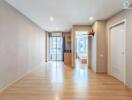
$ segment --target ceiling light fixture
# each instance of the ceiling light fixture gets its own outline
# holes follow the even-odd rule
[[[91,17],[89,19],[90,21],[94,21],[92,20],[95,18]]]
[[[56,19],[52,16],[50,16],[49,19],[50,21],[54,21]]]

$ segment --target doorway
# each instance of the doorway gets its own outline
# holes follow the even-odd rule
[[[63,61],[63,37],[61,36],[50,36],[49,39],[49,60],[52,61]]]
[[[111,64],[111,75],[121,81],[125,83],[125,22],[123,22],[121,23],[116,25],[112,27],[111,26],[110,33],[110,46],[111,60],[110,58]]]
[[[88,63],[88,32],[86,31],[77,31],[76,34],[76,44],[75,42],[76,46],[75,44],[76,58],[76,63],[78,66],[78,62],[82,65],[86,65],[87,67]]]

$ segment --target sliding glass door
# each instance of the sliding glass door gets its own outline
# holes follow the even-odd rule
[[[63,59],[63,40],[62,36],[50,36],[49,39],[50,40],[49,43],[50,41],[49,50],[50,58],[49,59],[53,61],[62,61]]]

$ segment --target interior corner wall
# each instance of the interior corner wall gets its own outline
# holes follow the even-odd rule
[[[96,71],[96,67],[97,61],[96,57],[97,53],[97,48],[96,50],[97,46],[96,43],[97,45],[96,40],[97,38],[95,33],[94,37],[91,37],[91,46],[92,44],[91,49],[92,49],[91,52],[91,68],[95,73]]]
[[[106,44],[106,21],[96,21],[94,25],[93,24],[93,29],[95,33],[95,34],[92,38],[92,54],[91,58],[92,62],[91,60],[92,64],[91,62],[92,66],[91,64],[93,70],[96,72],[102,73],[106,73],[107,71],[107,59]]]
[[[73,25],[71,34],[72,48],[71,47],[72,51],[72,67],[75,67],[76,54],[75,47],[75,35],[76,31],[86,31],[91,32],[91,26],[85,25]]]
[[[125,10],[123,11],[122,11],[117,14],[111,18],[107,21],[107,40],[108,42],[109,34],[108,36],[109,32],[109,27],[123,20],[126,20],[126,40],[125,38],[126,42],[125,40],[126,44],[126,67],[125,65],[126,69],[126,84],[127,86],[132,88],[132,10]],[[110,67],[110,65],[108,68],[109,71]]]
[[[27,73],[36,68],[43,62],[45,61],[45,36],[44,31],[31,21],[20,13],[14,8],[12,7],[3,0],[0,0],[0,91],[4,90],[6,88],[13,83],[21,78]]]
[[[92,66],[91,62],[92,64],[91,60],[92,61],[91,57],[92,59],[92,38],[90,37],[88,37],[88,68],[92,69],[90,68],[92,68],[91,64]]]
[[[48,62],[48,53],[49,49],[48,47],[49,43],[48,45],[49,42],[48,40],[49,36],[48,38],[48,32],[45,32],[45,62]]]
[[[96,68],[97,64],[96,66],[97,62],[97,56],[96,58],[97,54],[97,41],[96,43],[97,39],[97,32],[96,34],[97,27],[97,23],[94,23],[92,27],[93,31],[94,29],[95,35],[93,37],[89,37],[91,38],[91,69],[95,72],[96,72]]]

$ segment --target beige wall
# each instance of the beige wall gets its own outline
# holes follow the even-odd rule
[[[92,65],[91,64],[92,69],[96,72],[103,73],[101,72],[106,72],[107,70],[107,62],[106,57],[107,59],[106,48],[106,21],[96,21],[94,25],[93,24],[93,29],[95,33],[95,36],[90,38],[92,38],[92,50],[91,63]]]
[[[98,26],[97,24],[98,27],[97,32],[97,72],[107,72],[107,63],[105,62],[107,62],[106,47],[106,21],[97,21]]]
[[[45,39],[44,31],[39,28],[16,10],[10,6],[2,0],[0,0],[0,91],[1,91],[15,81],[19,79],[24,75],[29,72],[33,69],[37,67],[43,62],[44,62],[45,53],[44,49],[45,49],[44,39]]]
[[[125,19],[126,19],[126,85],[132,88],[132,10],[125,10],[127,11],[122,11],[114,16],[108,20],[107,25],[107,40],[109,39],[108,34],[109,34],[108,30],[109,32],[109,27],[112,25],[117,23]],[[110,70],[110,67],[107,68]],[[109,63],[108,64],[109,66]]]
[[[75,59],[76,55],[75,50],[75,32],[78,31],[86,31],[90,32],[91,30],[91,26],[85,25],[73,25],[72,32],[72,37],[71,35],[72,43],[72,67],[75,67]]]
[[[45,33],[45,62],[49,61],[48,60],[48,53],[49,49],[48,44],[49,40],[48,42],[48,34],[50,33],[46,32]]]

